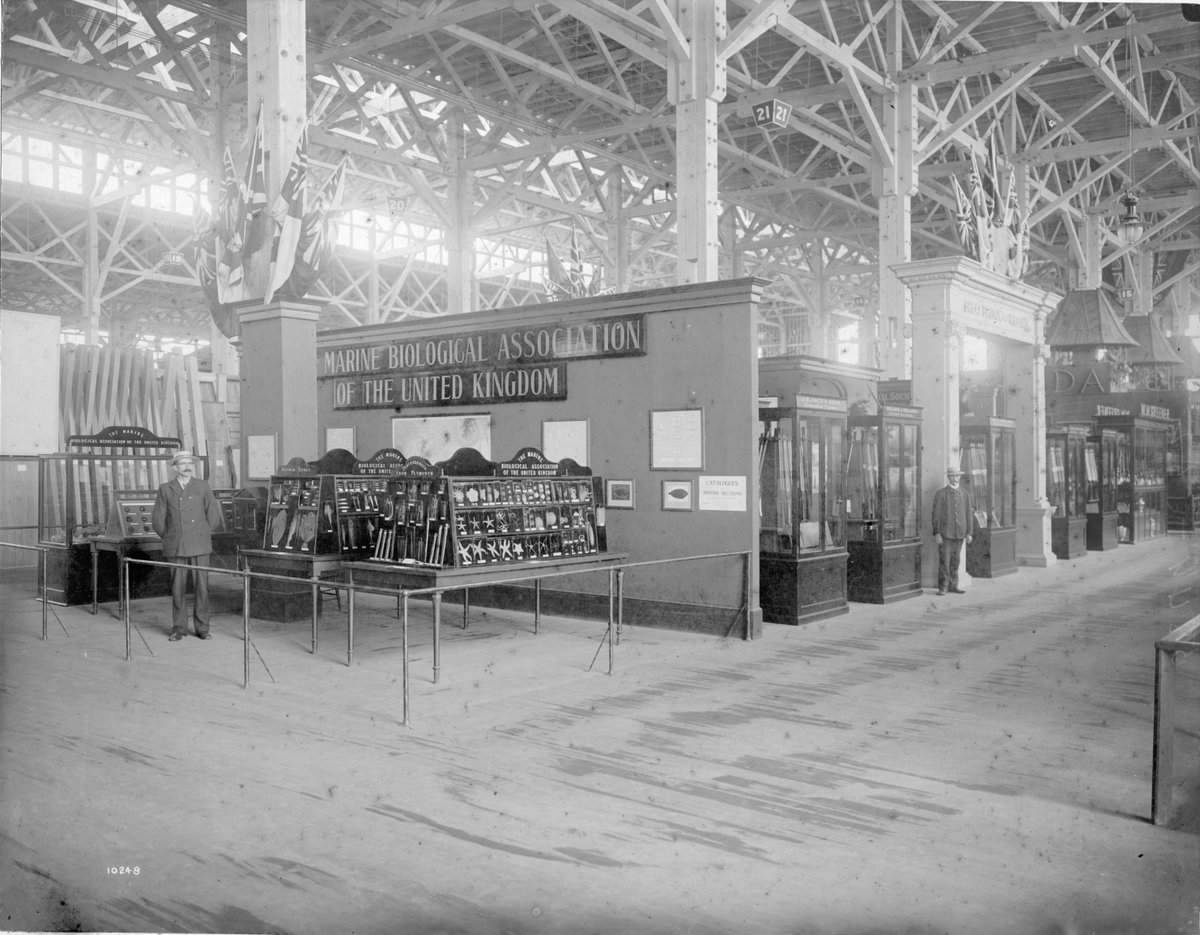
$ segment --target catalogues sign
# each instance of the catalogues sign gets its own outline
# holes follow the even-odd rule
[[[567,395],[567,361],[645,355],[645,315],[641,314],[433,337],[394,340],[385,344],[357,345],[325,349],[320,353],[320,379],[334,381],[334,409],[410,406],[446,406],[565,399]]]
[[[746,510],[747,492],[747,481],[745,476],[726,476],[700,475],[698,483],[698,505],[700,510],[742,512]]]

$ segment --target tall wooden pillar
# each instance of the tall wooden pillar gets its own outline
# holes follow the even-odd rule
[[[718,280],[719,233],[717,106],[726,94],[726,65],[716,51],[726,33],[725,0],[672,0],[671,11],[681,35],[672,34],[674,41],[669,43],[669,100],[676,105],[677,243],[677,280],[680,284]]]
[[[874,164],[880,176],[879,219],[879,271],[880,303],[876,339],[880,346],[878,364],[889,378],[904,379],[911,372],[908,342],[903,338],[911,321],[911,299],[908,289],[896,275],[893,268],[911,260],[911,202],[918,189],[918,173],[914,155],[914,140],[917,129],[915,98],[916,86],[910,81],[899,85],[895,93],[885,97],[882,122],[884,141],[889,145],[877,147]]]
[[[242,462],[238,477],[254,480],[248,476],[245,440],[252,436],[275,435],[279,462],[293,457],[318,458],[316,335],[320,304],[282,299],[263,306],[269,270],[272,238],[268,237],[246,260],[246,279],[251,299],[239,308],[241,357],[254,365],[242,367]],[[307,116],[306,0],[256,0],[246,5],[248,62],[247,133],[251,133],[261,106],[267,204],[274,204],[290,165]]]
[[[447,298],[446,314],[462,314],[474,310],[474,253],[471,217],[473,202],[473,187],[471,174],[463,159],[465,138],[461,112],[454,110],[448,120],[447,146],[451,227],[448,233]]]

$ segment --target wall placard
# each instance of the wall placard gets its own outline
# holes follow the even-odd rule
[[[703,469],[703,410],[654,410],[650,414],[651,469],[660,470]]]
[[[588,420],[543,420],[542,425],[542,441],[541,450],[549,460],[558,461],[569,458],[583,466],[589,465],[589,427]]]
[[[274,433],[265,435],[251,435],[246,437],[247,453],[247,477],[253,479],[268,479],[277,473],[277,437]]]
[[[327,428],[325,435],[326,441],[325,448],[327,452],[336,449],[341,449],[355,453],[356,438],[355,433],[355,426],[345,427]]]
[[[698,478],[697,503],[699,510],[742,512],[746,511],[747,491],[747,480],[745,476],[727,476],[703,475]]]

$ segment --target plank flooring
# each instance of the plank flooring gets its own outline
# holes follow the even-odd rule
[[[528,616],[475,607],[465,632],[454,606],[445,615],[440,683],[432,684],[428,604],[413,602],[410,726],[402,726],[401,633],[393,601],[360,598],[353,667],[345,666],[345,616],[327,601],[317,655],[309,654],[309,625],[253,621],[250,687],[242,688],[243,646],[236,593],[219,587],[213,641],[167,642],[169,600],[135,601],[132,662],[114,608],[53,608],[48,641],[41,640],[41,607],[21,582],[0,589],[0,900],[9,930],[312,933],[740,933],[1062,935],[1196,933],[1200,925],[1200,654],[1179,661],[1177,813],[1167,828],[1149,823],[1154,640],[1200,612],[1200,576],[1170,576],[1188,543],[1177,536],[992,580],[974,580],[966,595],[925,596],[885,607],[854,605],[850,614],[797,629],[773,625],[753,644],[640,627],[625,629],[609,676],[604,622],[549,617],[535,636]]]

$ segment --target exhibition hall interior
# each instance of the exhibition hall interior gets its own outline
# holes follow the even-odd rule
[[[1200,4],[924,0],[4,0],[0,52],[0,923],[3,931],[711,935],[1182,935],[1200,930]]]

